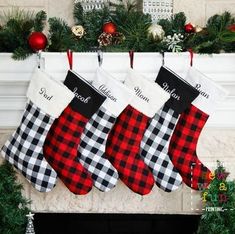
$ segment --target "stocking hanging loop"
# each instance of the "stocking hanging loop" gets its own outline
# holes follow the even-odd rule
[[[134,56],[134,50],[130,50],[129,53],[130,62],[130,66],[133,70]]]
[[[166,65],[165,64],[165,54],[163,50],[162,52],[159,53],[162,55],[162,66]]]
[[[103,53],[101,49],[98,49],[97,52],[98,63],[101,68],[103,61]]]
[[[37,53],[37,64],[39,70],[41,67],[41,51],[40,49]]]
[[[67,56],[70,70],[74,69],[73,68],[73,53],[69,48],[67,51]]]
[[[190,48],[188,49],[190,56],[190,65],[192,68],[193,64],[193,59],[194,53],[192,48]]]

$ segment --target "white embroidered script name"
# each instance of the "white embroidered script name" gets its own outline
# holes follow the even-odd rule
[[[78,90],[76,86],[73,91],[73,93],[74,93],[76,98],[78,99],[82,102],[86,104],[88,103],[91,98],[90,96],[85,98],[86,97],[84,97],[77,93],[77,89]]]
[[[103,84],[99,86],[99,90],[109,98],[113,101],[116,102],[117,102],[117,99],[112,95],[110,90],[108,90],[108,88]]]
[[[50,101],[53,97],[53,95],[51,95],[51,96],[47,94],[46,89],[47,88],[42,87],[39,92],[40,96],[41,95],[46,99]]]
[[[202,96],[208,99],[209,98],[209,94],[208,94],[202,90],[199,88],[201,88],[201,84],[196,84],[195,88],[199,91]]]
[[[135,91],[137,96],[144,100],[144,101],[149,102],[149,98],[143,95],[141,90],[138,86],[134,88]]]
[[[163,85],[163,89],[167,92],[174,98],[179,101],[180,100],[180,96],[175,93],[176,89],[174,89],[170,90],[169,87],[168,83],[164,82]]]

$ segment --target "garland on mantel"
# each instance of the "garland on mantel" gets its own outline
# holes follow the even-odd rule
[[[109,52],[125,52],[131,50],[138,52],[179,52],[191,49],[196,53],[219,53],[224,52],[228,53],[235,52],[235,19],[228,11],[220,15],[217,14],[209,18],[205,27],[203,28],[188,22],[183,12],[173,15],[170,20],[163,19],[156,23],[151,23],[151,17],[137,10],[134,4],[127,4],[117,5],[111,8],[105,7],[99,10],[84,11],[79,2],[74,5],[74,20],[76,25],[70,27],[64,20],[54,17],[48,19],[49,29],[47,37],[41,32],[45,29],[46,21],[46,13],[42,10],[35,15],[31,12],[15,10],[1,16],[0,33],[0,52],[13,52],[13,58],[17,60],[26,58],[33,53],[42,50],[50,52],[63,52],[70,49],[76,52],[84,52],[95,51],[98,49]]]

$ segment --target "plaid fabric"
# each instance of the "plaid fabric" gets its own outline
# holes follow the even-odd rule
[[[201,163],[196,154],[196,150],[198,139],[203,128],[209,116],[194,106],[192,105],[184,111],[181,115],[172,136],[169,147],[169,155],[174,165],[182,176],[184,182],[190,187],[198,191],[201,188],[201,184],[208,185],[210,181],[209,176],[210,172],[208,168]]]
[[[43,192],[47,192],[51,190],[55,186],[56,182],[57,174],[51,167],[44,158],[42,152],[42,148],[47,134],[54,120],[55,119],[44,113],[32,102],[28,100],[20,125],[10,138],[5,144],[2,149],[2,156],[23,174],[26,178],[38,191]]]
[[[107,159],[105,156],[105,147],[108,135],[115,122],[116,118],[103,107],[101,106],[97,113],[95,113],[86,125],[83,133],[81,137],[81,141],[80,145],[78,149],[78,158],[80,162],[90,173],[92,177],[95,187],[102,191],[106,192],[115,187],[119,177],[117,171]]]
[[[154,184],[154,179],[152,174],[139,155],[140,143],[147,125],[149,118],[138,111],[132,107],[133,106],[128,105],[118,118],[108,137],[106,148],[106,155],[116,169],[119,173],[120,179],[133,191],[139,194],[144,195],[150,193]]]
[[[144,134],[144,136],[141,142],[141,148],[140,155],[144,160],[145,164],[147,164],[152,172],[157,186],[167,192],[173,191],[179,188],[182,183],[182,179],[178,172],[174,167],[168,155],[168,149],[169,145],[170,137],[172,133],[179,115],[173,110],[166,105],[164,105],[150,121],[149,125]]]
[[[92,188],[93,183],[90,175],[87,171],[77,160],[77,149],[80,141],[80,137],[83,130],[88,119],[72,109],[69,105],[63,112],[59,118],[55,120],[49,132],[45,141],[44,148],[44,156],[49,163],[56,171],[59,177],[72,193],[77,194],[81,194],[79,195],[87,194]]]

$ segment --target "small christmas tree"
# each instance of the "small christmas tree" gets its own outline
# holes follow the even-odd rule
[[[33,222],[34,217],[33,219],[34,214],[31,213],[31,212],[27,215],[26,215],[28,218],[28,223],[26,229],[26,233],[24,234],[35,234]]]
[[[21,234],[25,232],[26,222],[27,222],[26,215],[29,211],[28,206],[29,202],[21,195],[22,186],[16,182],[16,174],[11,164],[4,162],[0,167],[0,234]]]
[[[204,212],[202,215],[201,220],[199,225],[198,234],[206,234],[204,233],[213,234],[235,234],[235,181],[228,181],[227,178],[229,174],[221,163],[218,161],[217,169],[215,171],[211,176],[212,181],[210,184],[209,188],[202,190],[202,200],[204,203]]]

